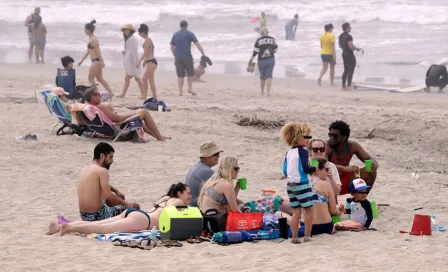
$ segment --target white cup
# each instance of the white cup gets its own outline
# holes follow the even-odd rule
[[[163,112],[163,105],[158,105],[158,112]]]

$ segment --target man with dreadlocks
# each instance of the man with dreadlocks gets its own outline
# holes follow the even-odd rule
[[[327,147],[325,151],[329,161],[335,164],[339,173],[342,185],[340,195],[349,193],[348,183],[357,177],[358,172],[361,178],[366,181],[368,186],[373,186],[377,176],[378,162],[365,151],[359,143],[349,140],[350,134],[350,128],[348,124],[343,121],[334,121],[329,128]],[[363,162],[367,160],[372,160],[371,172],[367,172],[365,168],[360,168],[355,165],[350,165],[350,162],[353,155]]]

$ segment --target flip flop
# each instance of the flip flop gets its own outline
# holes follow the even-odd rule
[[[446,230],[446,226],[442,226],[444,225],[440,226],[434,226],[432,227],[432,231],[445,231]]]
[[[145,239],[141,240],[137,247],[138,248],[144,250],[150,250],[156,247],[157,247],[157,241],[153,239]]]
[[[188,243],[193,244],[198,244],[203,242],[203,240],[201,240],[201,238],[197,236],[193,236],[188,239],[187,240]]]
[[[182,247],[183,245],[183,244],[177,241],[172,241],[168,240],[170,241],[166,241],[161,244],[161,246],[168,247],[166,248],[178,247]]]
[[[114,246],[118,246],[134,248],[138,247],[138,246],[140,242],[135,240],[117,240],[114,242]]]

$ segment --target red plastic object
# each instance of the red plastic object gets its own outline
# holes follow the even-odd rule
[[[414,220],[412,228],[410,235],[414,235],[418,236],[423,235],[431,236],[432,233],[431,228],[431,219],[430,215],[423,215],[417,214],[414,216]]]

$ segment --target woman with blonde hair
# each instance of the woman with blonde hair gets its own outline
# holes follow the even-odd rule
[[[81,60],[78,64],[78,66],[81,66],[84,60],[90,55],[91,61],[92,63],[90,67],[88,76],[88,80],[90,84],[95,84],[95,77],[113,98],[113,94],[114,95],[108,83],[103,78],[102,70],[105,66],[103,57],[102,57],[99,45],[99,42],[97,38],[94,34],[96,21],[93,20],[85,25],[85,34],[89,36],[89,42],[87,45],[87,51]]]
[[[240,169],[237,158],[231,157],[227,157],[219,163],[217,172],[204,184],[199,195],[199,208],[204,212],[210,209],[216,209],[220,212],[225,213],[229,211],[239,211],[237,200],[237,196],[240,190],[239,182],[234,187],[233,180],[237,179]]]

